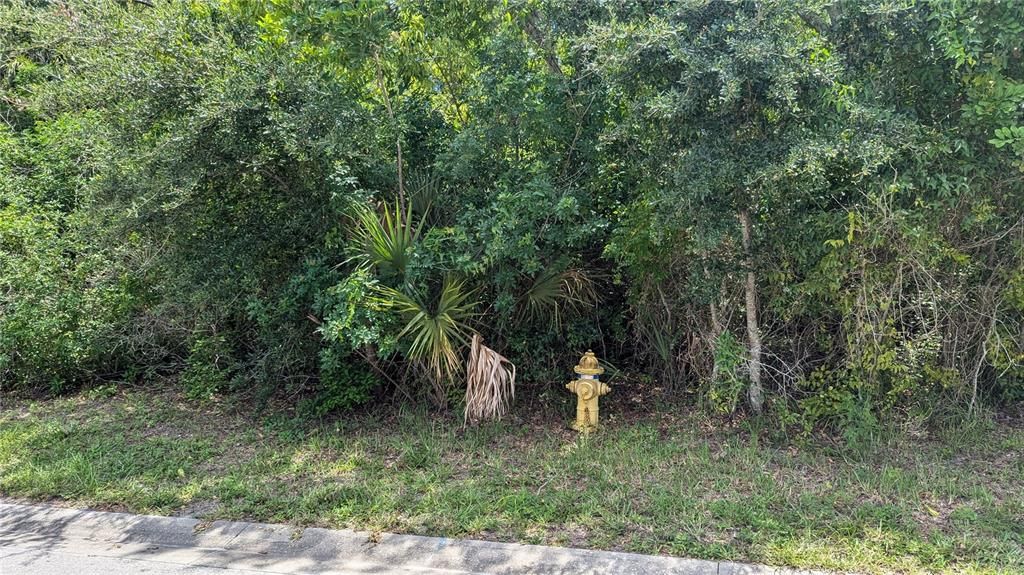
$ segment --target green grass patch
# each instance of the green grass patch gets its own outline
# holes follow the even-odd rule
[[[127,392],[111,397],[88,394],[9,408],[0,416],[0,495],[138,512],[222,518],[572,546],[866,572],[1003,574],[1024,572],[1024,430],[1004,422],[974,433],[949,433],[943,438],[891,439],[858,451],[855,458],[825,439],[777,445],[747,429],[718,429],[697,415],[612,422],[600,433],[582,438],[552,421],[518,421],[463,430],[458,422],[409,413],[384,417],[361,416],[340,424],[314,425],[242,415],[229,408],[186,402],[177,396]]]

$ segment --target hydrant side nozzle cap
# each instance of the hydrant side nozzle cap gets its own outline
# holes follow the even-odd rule
[[[600,365],[599,361],[591,350],[588,350],[581,358],[578,365],[574,367],[575,373],[583,375],[598,375],[604,373],[604,369]]]

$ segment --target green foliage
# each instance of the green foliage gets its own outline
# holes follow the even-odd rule
[[[747,384],[742,373],[744,362],[744,348],[731,332],[724,332],[718,337],[714,347],[714,363],[713,377],[709,384],[707,391],[707,399],[715,411],[723,413],[731,413],[735,412],[740,402]]]
[[[599,299],[595,285],[595,280],[583,269],[570,269],[562,270],[555,267],[539,273],[522,296],[519,304],[525,320],[533,322],[547,318],[557,329],[566,314],[573,314],[597,304]]]
[[[1024,126],[1007,126],[1009,127],[997,128],[994,133],[994,138],[988,141],[998,149],[1006,147],[1012,151],[1018,156],[1024,157]],[[1018,161],[1016,165],[1024,172],[1024,161]],[[1020,89],[1022,97],[1022,101],[1024,101],[1024,84],[1021,84]]]
[[[219,393],[228,391],[237,371],[237,365],[233,364],[232,354],[227,347],[228,341],[221,333],[198,337],[192,345],[179,379],[187,397],[194,400],[210,400]]]
[[[88,144],[82,140],[82,132],[96,120],[88,115],[78,119],[62,116],[28,134],[16,134],[0,127],[0,294],[0,383],[17,387],[42,387],[60,393],[83,381],[109,375],[126,358],[125,321],[132,310],[137,284],[123,266],[122,253],[92,244],[89,234],[94,224],[70,211],[79,201],[75,184],[95,168]]]
[[[320,352],[319,376],[320,380],[317,393],[299,403],[299,411],[309,416],[321,418],[331,413],[341,412],[367,403],[371,398],[372,392],[380,387],[381,381],[367,368],[331,348],[326,348]]]
[[[8,2],[0,5],[0,315],[0,377],[18,387],[63,390],[84,382],[176,376],[195,398],[230,392],[295,399],[317,417],[399,391],[451,396],[473,332],[517,366],[520,395],[543,393],[590,346],[628,373],[648,374],[674,392],[688,387],[718,412],[737,412],[754,373],[786,422],[847,430],[850,445],[871,440],[886,420],[925,421],[1024,396],[1022,262],[1024,65],[1020,3],[652,2],[285,2],[82,3]],[[748,300],[758,307],[758,321],[748,326]]]
[[[110,359],[106,345],[110,344],[120,326],[119,321],[130,306],[131,296],[129,286],[115,278],[102,278],[108,263],[100,256],[73,257],[66,252],[74,245],[62,239],[54,223],[45,219],[47,214],[44,210],[20,209],[9,205],[0,212],[0,289],[5,295],[0,308],[0,379],[16,387],[43,386],[54,392],[62,392],[84,378],[103,374]]]
[[[637,281],[630,288],[639,331],[660,360],[677,361],[670,374],[693,374],[710,396],[720,397],[721,332],[746,332],[742,284],[747,272],[755,273],[770,384],[795,403],[809,425],[829,424],[850,431],[851,444],[870,436],[878,416],[925,420],[952,405],[971,411],[983,394],[1016,386],[994,369],[991,337],[1018,327],[1021,315],[1007,304],[1007,271],[1020,266],[1020,194],[1020,181],[1004,178],[1012,158],[979,152],[992,144],[1007,147],[1020,111],[1014,87],[1020,76],[1020,8],[1012,3],[968,4],[935,2],[917,8],[766,4],[690,4],[594,27],[588,37],[594,57],[590,69],[612,85],[624,121],[608,131],[607,140],[641,151],[622,172],[638,174],[637,191],[607,249]],[[755,213],[750,255],[743,248],[737,215],[743,208]],[[1020,346],[1000,339],[1001,358]],[[919,47],[942,46],[944,58]]]
[[[437,383],[460,373],[462,362],[456,351],[468,343],[469,335],[468,321],[473,317],[476,302],[472,301],[473,293],[466,286],[465,282],[447,276],[433,298],[407,294],[393,288],[381,287],[378,305],[393,309],[407,322],[398,335],[399,339],[405,338],[409,339],[407,355],[411,359],[424,362]]]
[[[341,281],[323,292],[318,305],[324,319],[323,326],[319,329],[326,341],[344,351],[352,352],[371,345],[376,346],[381,354],[387,356],[394,350],[396,335],[400,327],[395,316],[379,305],[378,296],[380,285],[376,279],[372,278],[367,269],[358,269]]]
[[[379,216],[370,209],[362,206],[357,207],[355,241],[360,250],[359,257],[385,274],[404,278],[414,246],[418,241],[423,227],[423,219],[418,225],[414,221],[411,203],[403,212],[401,205],[396,202],[393,209],[389,206],[384,207],[382,216]]]

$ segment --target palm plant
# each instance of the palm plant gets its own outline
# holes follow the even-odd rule
[[[406,181],[409,192],[409,203],[415,213],[425,220],[432,214],[431,208],[440,200],[443,189],[441,180],[430,171],[422,170],[409,171]]]
[[[394,309],[408,321],[399,334],[399,338],[411,338],[407,357],[425,365],[434,383],[435,391],[443,395],[443,382],[456,377],[461,369],[458,349],[468,343],[467,333],[471,332],[466,322],[472,317],[476,302],[471,301],[472,292],[467,289],[464,281],[446,277],[435,300],[431,302],[417,295],[410,295],[392,287],[379,287],[378,303]]]
[[[418,224],[414,220],[411,203],[404,211],[397,201],[393,208],[385,203],[381,215],[366,206],[356,206],[354,217],[356,224],[355,228],[358,250],[357,257],[375,266],[385,273],[393,273],[403,277],[413,252],[413,247],[418,240],[423,228],[423,217]]]
[[[556,327],[560,325],[562,317],[566,311],[577,311],[595,305],[599,299],[593,277],[582,269],[571,269],[561,270],[554,266],[536,276],[528,289],[519,300],[520,318],[531,321],[540,317],[549,318]]]
[[[397,337],[408,341],[407,358],[424,368],[432,384],[433,398],[442,404],[446,396],[446,383],[459,377],[462,367],[461,350],[470,343],[468,335],[472,332],[468,324],[476,304],[464,281],[445,276],[439,291],[423,296],[407,283],[402,283],[402,287],[379,286],[374,298],[376,305],[394,310],[407,322]],[[426,220],[430,205],[438,190],[437,180],[425,176],[413,179],[415,193],[404,211],[398,202],[392,207],[386,205],[380,215],[367,207],[358,207],[355,212],[355,232],[358,249],[356,257],[382,272],[406,280],[405,273]],[[515,367],[505,358],[484,344],[479,334],[473,333],[467,365],[466,421],[500,418],[505,414],[514,395]],[[414,209],[420,220],[415,222]]]

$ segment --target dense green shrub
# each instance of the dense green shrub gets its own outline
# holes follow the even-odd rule
[[[131,284],[120,277],[109,277],[117,268],[100,254],[73,254],[79,250],[89,250],[59,231],[59,217],[43,209],[26,206],[8,205],[0,210],[0,291],[5,295],[0,305],[0,378],[8,387],[43,387],[57,393],[88,379],[106,376],[119,364],[115,344],[132,301]]]
[[[771,408],[787,423],[844,428],[851,444],[866,440],[883,421],[918,422],[1024,396],[1024,281],[1022,277],[1024,73],[1022,10],[1012,3],[923,2],[915,5],[752,2],[679,3],[371,1],[120,3],[7,2],[0,9],[0,375],[15,386],[63,389],[98,378],[139,379],[172,374],[193,398],[234,392],[294,399],[315,417],[399,392],[403,398],[447,401],[459,394],[466,341],[475,333],[518,366],[520,387],[537,394],[562,381],[581,352],[590,347],[626,373],[648,373],[662,388],[693,391],[716,412]]]
[[[997,396],[1020,385],[1014,369],[996,369],[1003,358],[1017,357],[1024,342],[1004,335],[1019,330],[1021,315],[1010,299],[1012,270],[1021,269],[1022,180],[1011,174],[1014,156],[996,150],[1010,147],[992,134],[1021,120],[1020,8],[1007,5],[955,5],[937,2],[911,7],[845,5],[842,9],[769,2],[746,4],[716,3],[668,8],[595,28],[588,36],[596,56],[592,70],[606,77],[629,120],[608,133],[642,153],[622,159],[637,176],[637,193],[608,248],[636,281],[630,286],[637,330],[656,361],[671,364],[665,373],[696,375],[696,385],[721,406],[723,373],[735,373],[734,354],[722,354],[722,334],[732,331],[748,340],[746,386],[758,375],[774,397],[792,401],[805,424],[870,429],[880,413],[905,423],[924,420],[951,406],[970,412],[981,395]],[[751,327],[750,302],[760,311]]]
[[[98,130],[98,118],[88,113],[76,116],[62,115],[27,132],[15,132],[0,126],[0,294],[0,382],[13,387],[41,387],[58,393],[86,380],[116,375],[127,352],[120,344],[135,299],[137,284],[123,264],[122,254],[91,242],[96,225],[81,212],[83,182],[94,176],[103,155],[102,143],[89,142],[88,135]]]
[[[330,413],[346,410],[369,402],[375,390],[380,389],[381,381],[369,368],[350,357],[340,354],[331,347],[321,351],[319,356],[320,360],[319,370],[320,384],[316,393],[300,402],[298,410],[308,416],[323,417]]]

